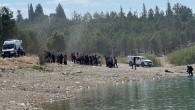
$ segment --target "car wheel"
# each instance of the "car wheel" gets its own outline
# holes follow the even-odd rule
[[[132,66],[133,64],[131,60],[129,63],[129,66]]]
[[[142,62],[141,65],[143,68],[145,66],[144,62]]]

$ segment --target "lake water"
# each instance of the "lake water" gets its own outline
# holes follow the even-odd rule
[[[84,90],[80,92],[78,92],[74,99],[62,101],[52,103],[46,103],[42,105],[43,108],[49,110],[195,110],[195,81],[194,77],[183,76],[185,77],[180,77],[162,80],[158,80],[141,82],[131,82],[127,84],[123,84],[107,87],[100,87],[96,89]]]

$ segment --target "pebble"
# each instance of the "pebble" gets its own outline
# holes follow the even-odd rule
[[[15,103],[15,101],[10,101],[9,103],[12,105],[16,104]]]
[[[15,88],[17,86],[13,85],[12,84],[12,88]]]
[[[26,106],[25,103],[20,103],[21,106]]]
[[[82,73],[82,71],[78,71],[75,73]]]

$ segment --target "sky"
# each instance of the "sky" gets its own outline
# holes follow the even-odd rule
[[[91,13],[92,15],[96,12],[109,12],[114,11],[118,12],[120,11],[120,7],[122,7],[124,12],[127,14],[131,9],[132,12],[136,11],[139,13],[138,14],[142,12],[143,4],[145,4],[147,10],[151,9],[150,8],[154,9],[156,5],[157,6],[162,10],[165,11],[167,6],[167,2],[170,2],[172,7],[173,7],[174,4],[179,3],[192,9],[193,13],[195,12],[195,0],[0,0],[0,7],[5,6],[6,6],[14,13],[14,17],[16,17],[17,13],[17,10],[21,10],[21,15],[22,13],[23,18],[28,18],[28,4],[32,3],[34,10],[37,4],[41,4],[43,8],[43,11],[45,15],[50,15],[50,13],[55,13],[55,10],[58,4],[60,3],[64,9],[65,13],[68,18],[71,18],[73,12],[75,11],[79,14],[83,15],[87,12]]]

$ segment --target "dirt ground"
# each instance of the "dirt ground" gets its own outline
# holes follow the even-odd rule
[[[41,110],[39,105],[44,102],[66,99],[74,97],[75,92],[84,89],[89,89],[93,87],[112,85],[114,84],[123,83],[134,81],[153,80],[171,77],[182,76],[187,76],[186,71],[186,66],[173,66],[167,63],[166,57],[161,57],[160,60],[162,61],[163,67],[154,67],[150,68],[146,67],[137,67],[137,70],[132,69],[126,64],[118,64],[118,68],[108,68],[104,65],[100,67],[101,66],[88,66],[71,63],[73,62],[68,62],[68,65],[47,64],[40,69],[36,68],[41,66],[38,65],[38,58],[35,56],[28,57],[26,55],[25,57],[15,58],[6,58],[4,59],[0,58],[0,110]],[[165,72],[166,69],[169,72]]]

